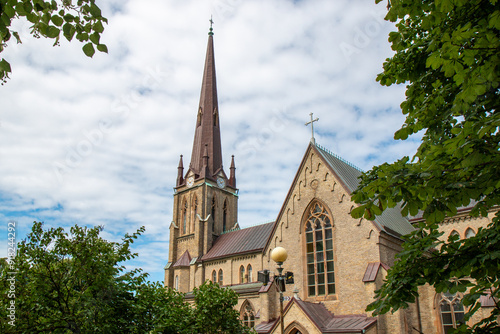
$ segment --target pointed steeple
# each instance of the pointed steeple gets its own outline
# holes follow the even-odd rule
[[[190,168],[196,175],[201,175],[204,161],[204,147],[207,146],[208,166],[208,170],[205,176],[211,178],[222,168],[222,158],[221,141],[219,123],[218,104],[217,93],[215,64],[212,27],[209,34],[205,63],[197,119],[191,159]]]

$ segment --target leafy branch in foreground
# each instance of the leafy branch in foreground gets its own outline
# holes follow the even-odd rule
[[[395,22],[398,30],[388,35],[395,54],[384,63],[384,71],[376,78],[382,85],[407,84],[406,99],[400,106],[407,119],[395,135],[395,139],[404,140],[417,133],[423,133],[422,141],[413,159],[404,157],[394,163],[377,166],[362,176],[359,188],[354,192],[352,198],[359,206],[350,213],[356,218],[374,219],[386,209],[400,205],[403,216],[422,214],[426,223],[422,223],[414,233],[404,237],[403,251],[394,266],[389,270],[386,282],[377,293],[377,301],[368,307],[377,314],[398,310],[414,301],[420,285],[430,284],[439,292],[450,290],[464,292],[463,304],[469,307],[467,318],[477,311],[479,296],[491,293],[497,297],[500,266],[499,248],[500,162],[500,117],[499,108],[500,58],[500,3],[496,0],[431,0],[427,1],[391,0],[386,20]],[[475,217],[497,213],[488,226],[480,230],[473,239],[442,241],[438,223],[456,214],[459,207],[472,207],[470,214]],[[460,330],[478,333],[493,326],[490,317],[469,328],[464,324]],[[492,314],[500,315],[498,303]]]
[[[0,0],[0,54],[13,36],[18,43],[22,43],[20,32],[11,29],[15,19],[25,19],[30,23],[30,34],[37,38],[44,37],[54,39],[54,46],[58,44],[62,34],[69,42],[74,38],[83,43],[83,52],[89,57],[94,56],[95,50],[107,53],[107,47],[99,41],[104,29],[103,23],[109,22],[102,16],[101,9],[96,5],[95,0],[64,0],[60,1],[28,0]],[[11,72],[11,67],[8,61],[3,58],[0,61],[0,80],[3,84],[8,79]]]

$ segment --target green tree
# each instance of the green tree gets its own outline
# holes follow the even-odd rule
[[[133,258],[137,255],[130,251],[130,244],[144,231],[143,227],[131,235],[126,234],[121,243],[109,242],[99,237],[102,227],[87,228],[76,226],[72,227],[69,235],[61,228],[52,228],[44,231],[42,223],[34,222],[31,232],[26,239],[19,243],[14,263],[2,267],[2,283],[8,279],[15,279],[15,327],[5,322],[8,314],[2,314],[1,332],[34,333],[46,332],[57,333],[127,333],[134,319],[133,301],[136,287],[144,283],[146,275],[138,270],[126,271],[122,263]],[[6,312],[7,306],[11,299],[0,298],[0,312]],[[4,298],[7,287],[3,283],[0,287]]]
[[[166,288],[161,284],[157,282],[153,283],[148,282],[147,284],[143,284],[136,289],[136,297],[134,301],[134,315],[137,320],[137,325],[130,328],[130,333],[136,334],[149,333],[169,333],[188,334],[193,333],[192,329],[193,325],[193,309],[185,300],[185,295],[173,289]]]
[[[384,71],[376,78],[382,85],[407,84],[406,99],[400,106],[406,117],[404,124],[395,134],[395,139],[403,140],[418,133],[424,135],[414,158],[405,157],[391,164],[385,163],[372,169],[363,175],[358,189],[351,198],[361,206],[352,211],[352,217],[373,219],[387,208],[402,204],[402,214],[415,216],[421,211],[426,222],[419,225],[415,232],[405,237],[404,248],[393,268],[389,270],[386,282],[376,294],[377,300],[367,308],[378,314],[406,307],[416,299],[418,286],[430,283],[437,291],[466,292],[462,303],[468,307],[466,320],[479,309],[479,297],[490,293],[499,298],[500,250],[500,214],[497,209],[500,204],[500,123],[499,102],[500,6],[498,0],[389,0],[386,20],[396,23],[398,31],[388,34],[395,54],[384,63]],[[487,228],[480,229],[475,237],[462,241],[455,237],[441,242],[438,222],[457,213],[457,207],[474,206],[470,214],[485,216],[492,211],[497,213]],[[480,332],[498,328],[494,318],[500,314],[498,303],[490,317],[468,329],[463,325],[460,330]]]
[[[107,23],[107,19],[102,16],[101,9],[95,4],[95,0],[53,0],[49,1],[39,0],[0,0],[0,54],[13,36],[18,43],[22,42],[18,31],[12,30],[12,25],[15,19],[27,20],[31,24],[30,33],[36,38],[44,37],[54,39],[54,45],[58,45],[62,34],[69,41],[75,38],[84,44],[82,49],[87,56],[92,57],[96,49],[102,52],[108,52],[105,44],[100,43],[100,38],[104,28],[103,23]],[[3,58],[0,61],[0,81],[4,82],[8,79],[11,72],[11,67],[8,61]]]
[[[234,291],[208,282],[193,291],[195,301],[192,305],[186,302],[184,294],[172,289],[165,289],[161,283],[146,282],[147,274],[138,269],[126,271],[124,264],[137,256],[129,247],[144,230],[143,226],[132,235],[126,234],[121,242],[109,242],[100,237],[103,228],[98,226],[91,228],[73,226],[67,234],[62,228],[43,229],[43,223],[34,222],[31,233],[19,244],[15,261],[7,263],[6,259],[0,259],[0,333],[136,333],[188,334],[197,333],[250,333],[250,329],[246,327],[239,321],[238,313],[233,309],[238,299]],[[15,318],[9,318],[11,301],[15,302]]]
[[[251,329],[243,325],[239,318],[239,314],[234,308],[238,301],[238,296],[234,291],[228,288],[221,288],[218,284],[207,280],[204,284],[193,290],[194,299],[193,322],[193,328],[192,333],[214,334],[219,333],[235,334],[240,333],[251,333]]]

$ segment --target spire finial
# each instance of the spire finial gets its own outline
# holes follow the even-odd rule
[[[212,14],[211,17],[209,21],[210,23],[210,27],[208,35],[211,36],[213,36],[213,30],[212,26],[214,22],[212,18]]]
[[[311,111],[310,115],[311,121],[310,121],[304,124],[307,125],[311,124],[311,141],[314,145],[315,144],[314,131],[313,122],[315,122],[319,120],[319,118],[313,119],[313,114]]]

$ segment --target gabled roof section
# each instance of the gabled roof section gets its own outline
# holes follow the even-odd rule
[[[301,300],[294,297],[287,305],[284,311],[284,320],[290,320],[287,317],[287,313],[294,304],[298,306],[304,313],[307,317],[321,333],[363,333],[377,322],[376,318],[366,316],[365,314],[355,315],[343,315],[337,316],[328,311],[324,304],[307,302]],[[262,323],[255,327],[257,333],[271,333],[277,325],[279,321],[279,318],[268,322]]]
[[[287,305],[287,310],[293,301],[304,311],[304,312],[313,323],[320,329],[322,333],[361,333],[377,322],[376,318],[368,317],[364,314],[358,315],[346,315],[336,316],[329,312],[322,303],[316,303],[306,302],[296,298],[293,298],[289,305]]]
[[[261,251],[266,244],[271,234],[272,229],[274,225],[274,221],[270,223],[268,223],[226,233],[218,237],[210,250],[203,256],[201,260],[204,261],[212,260],[225,257]]]
[[[352,164],[346,161],[317,144],[315,145],[311,144],[312,147],[320,154],[344,185],[349,194],[356,190],[359,184],[359,178],[363,171]],[[395,207],[386,209],[381,215],[376,217],[374,221],[378,228],[392,235],[399,236],[411,233],[414,229],[407,219],[402,216],[399,204]]]
[[[192,259],[188,251],[186,250],[183,254],[176,262],[173,266],[174,267],[183,267],[190,266],[191,259]]]

